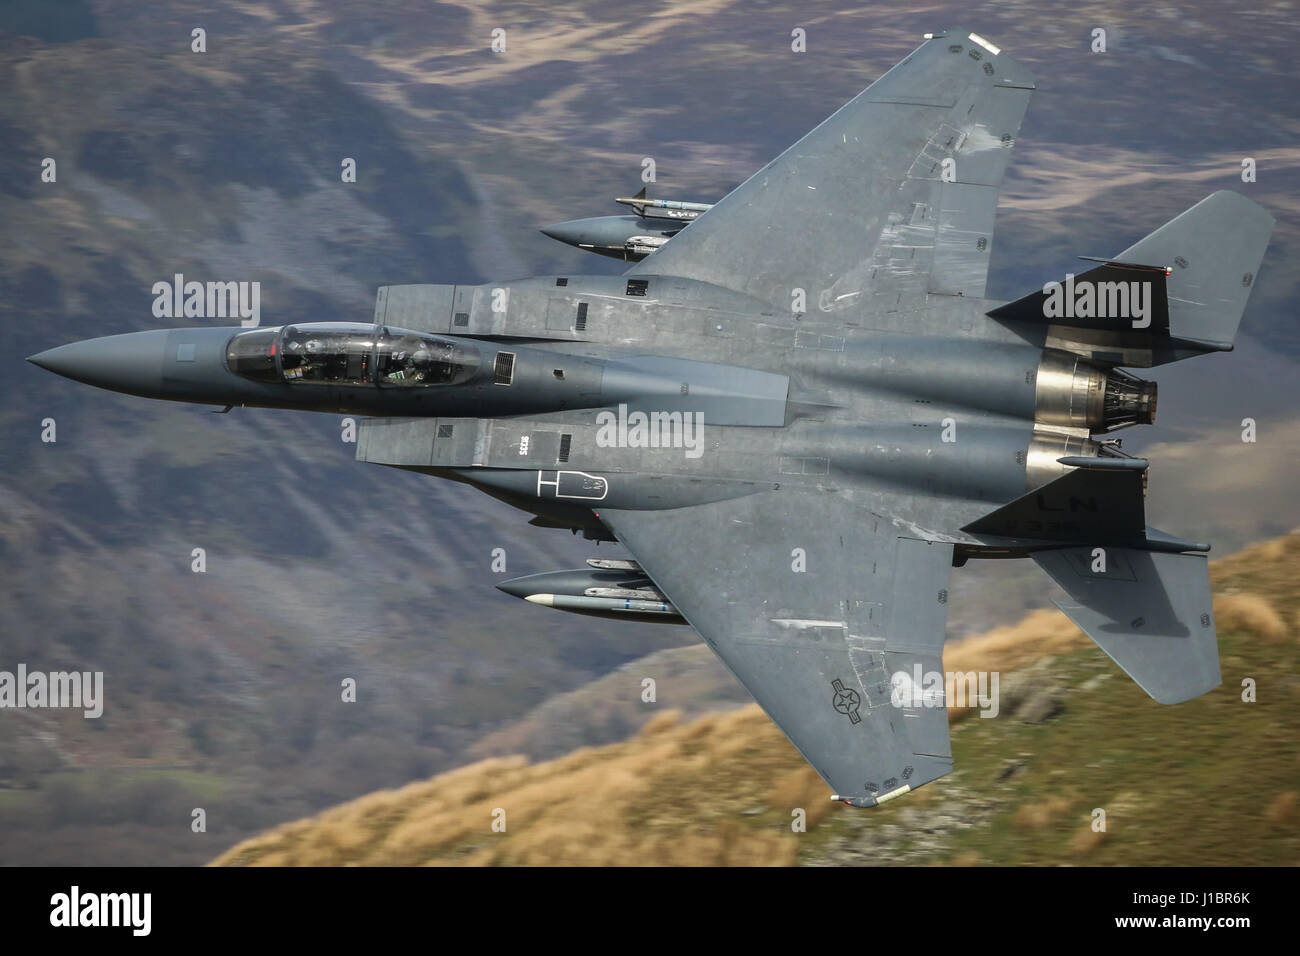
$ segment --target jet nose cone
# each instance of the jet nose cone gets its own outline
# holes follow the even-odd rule
[[[581,230],[572,227],[570,223],[561,223],[542,228],[538,230],[548,237],[570,245],[578,245],[584,240]]]
[[[525,598],[534,593],[536,589],[527,578],[510,579],[495,586],[506,594],[519,598]]]
[[[44,369],[58,373],[58,353],[62,347],[51,349],[30,356],[25,360]]]
[[[645,225],[634,216],[611,216],[572,220],[546,226],[540,230],[544,235],[573,246],[621,247],[629,236],[647,231]]]
[[[163,355],[167,331],[159,330],[95,338],[53,348],[29,357],[28,361],[44,369],[74,380],[103,388],[136,394],[155,395],[161,387]]]

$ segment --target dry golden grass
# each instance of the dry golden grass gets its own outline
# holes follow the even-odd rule
[[[1019,808],[1014,817],[1015,827],[1023,829],[1040,829],[1051,825],[1063,819],[1073,805],[1073,801],[1061,796],[1053,796],[1032,804],[1027,804]]]
[[[1282,641],[1288,637],[1288,628],[1280,615],[1264,597],[1256,594],[1241,592],[1215,596],[1214,609],[1216,627],[1221,630],[1243,630],[1257,635],[1271,641]]]
[[[1278,537],[1255,545],[1243,550],[1239,555],[1270,563],[1275,563],[1284,559],[1293,541],[1288,537]]]
[[[1095,831],[1089,828],[1080,831],[1070,842],[1069,847],[1070,852],[1076,856],[1087,856],[1096,850],[1106,840],[1106,831]]]
[[[1009,672],[1050,654],[1055,654],[1090,645],[1086,636],[1058,609],[1030,611],[1018,624],[998,628],[981,635],[972,636],[946,645],[944,656],[944,669],[954,672],[978,670]]]
[[[1300,796],[1294,791],[1285,791],[1273,799],[1266,810],[1266,818],[1269,823],[1279,826],[1289,825],[1295,823],[1297,818],[1297,808],[1300,803]]]
[[[806,824],[810,830],[823,820],[832,808],[832,803],[827,798],[827,787],[818,774],[809,766],[805,764],[778,777],[768,796],[768,804],[788,815],[797,808],[804,809],[806,816]]]
[[[639,734],[643,738],[650,737],[673,728],[679,724],[682,711],[674,709],[657,714],[653,717],[640,729]]]
[[[680,726],[672,711],[659,715],[635,737],[617,745],[579,750],[563,758],[534,765],[519,757],[483,761],[423,782],[367,796],[322,813],[314,819],[287,824],[233,848],[218,860],[218,864],[314,865],[379,864],[723,865],[788,865],[794,861],[798,839],[787,825],[757,831],[736,821],[734,798],[675,800],[662,781],[667,769],[680,777],[695,776],[757,744],[771,749],[776,731],[757,707]],[[811,826],[830,807],[825,788],[787,774],[793,793],[808,812]],[[663,824],[639,819],[643,807],[650,813],[667,801],[695,816],[684,826],[679,816]],[[493,822],[504,817],[505,832],[494,832]],[[792,772],[799,757],[786,745]]]

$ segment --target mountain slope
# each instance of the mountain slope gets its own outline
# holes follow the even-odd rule
[[[869,813],[830,804],[825,786],[756,706],[681,723],[673,710],[661,713],[629,740],[534,764],[523,757],[494,758],[395,790],[379,792],[241,843],[215,861],[221,865],[575,864],[579,865],[897,863],[1295,864],[1300,861],[1300,759],[1294,746],[1300,674],[1295,661],[1300,532],[1213,564],[1224,683],[1208,695],[1175,708],[1156,705],[1057,611],[1034,611],[1019,623],[949,645],[944,664],[949,671],[990,670],[1000,674],[997,717],[985,719],[972,710],[950,713],[957,772],[911,795]],[[791,821],[801,808],[807,814],[807,833],[793,833]],[[1243,701],[1244,680],[1256,682],[1258,702]],[[1098,809],[1105,812],[1106,830],[1093,830]],[[492,830],[503,812],[506,832]]]

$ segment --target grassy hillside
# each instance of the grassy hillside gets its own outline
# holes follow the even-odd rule
[[[523,757],[493,758],[400,789],[379,792],[241,843],[219,858],[218,865],[577,864],[581,865],[898,863],[939,864],[1295,864],[1300,861],[1300,752],[1295,745],[1300,669],[1296,663],[1299,598],[1293,583],[1300,571],[1300,533],[1292,533],[1212,565],[1224,684],[1207,696],[1173,708],[1152,701],[1057,611],[1034,611],[1017,624],[951,644],[944,658],[948,671],[995,670],[1001,673],[1001,711],[995,719],[951,711],[956,773],[880,809],[859,812],[828,801],[828,789],[755,705],[682,723],[675,711],[664,711],[625,741],[534,764]],[[1242,701],[1242,681],[1256,682],[1258,702]],[[792,832],[792,814],[806,811],[807,833]],[[1106,832],[1094,832],[1091,822],[1098,807],[1106,812]],[[491,828],[496,811],[505,811],[505,833]]]

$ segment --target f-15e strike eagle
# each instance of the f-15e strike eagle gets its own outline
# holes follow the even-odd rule
[[[425,285],[380,287],[372,324],[315,323],[273,328],[189,328],[130,333],[63,345],[30,358],[38,366],[99,387],[173,401],[362,414],[357,459],[467,483],[536,516],[530,523],[623,544],[635,558],[515,580],[502,589],[542,605],[605,617],[689,623],[725,662],[844,803],[865,807],[888,801],[952,771],[944,695],[915,693],[913,674],[940,672],[951,569],[977,558],[1030,557],[1069,594],[1061,608],[1155,700],[1169,705],[1201,695],[1221,683],[1204,545],[1145,526],[1146,463],[1098,436],[1154,420],[1156,387],[1125,371],[1230,349],[1274,222],[1260,206],[1228,191],[1212,194],[1134,245],[1009,304],[984,299],[1000,183],[1035,82],[1026,68],[968,29],[934,34],[896,67],[621,276],[554,276],[478,286]]]

